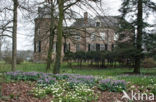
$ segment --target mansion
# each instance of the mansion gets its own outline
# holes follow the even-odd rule
[[[111,51],[114,47],[115,43],[115,34],[117,26],[118,26],[119,18],[115,16],[97,16],[93,18],[89,18],[87,12],[85,12],[83,18],[78,18],[68,27],[63,27],[67,29],[63,31],[62,56],[64,56],[64,53],[68,51],[74,52],[81,51],[103,51],[107,50]],[[34,61],[42,61],[46,60],[48,51],[49,42],[49,38],[50,30],[49,32],[50,26],[50,18],[49,14],[44,14],[44,16],[42,16],[44,11],[47,11],[40,8],[39,9],[39,15],[35,20],[35,25],[34,44]],[[54,40],[52,57],[54,59],[56,52],[56,37],[55,35]],[[42,13],[42,14],[40,13],[41,11]]]

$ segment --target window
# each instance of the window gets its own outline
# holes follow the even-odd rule
[[[96,44],[96,51],[100,51],[100,44]]]
[[[88,51],[91,51],[90,48],[91,47],[89,43],[88,45]]]
[[[105,32],[100,32],[100,38],[101,40],[105,40],[106,39],[106,35]]]
[[[41,41],[39,41],[36,43],[36,49],[37,47],[36,51],[38,52],[41,52]]]
[[[108,45],[106,43],[105,45],[105,49],[107,52],[108,48]]]
[[[76,35],[75,38],[76,40],[80,40],[81,39],[80,35]]]
[[[96,51],[96,44],[90,44],[90,51]]]
[[[112,51],[114,48],[114,44],[112,44]]]
[[[80,51],[80,44],[76,44],[76,52]]]
[[[68,44],[64,43],[64,53],[68,52],[69,50],[70,52],[70,43]]]
[[[94,33],[92,33],[90,37],[91,41],[95,41],[96,39],[96,34]]]
[[[105,49],[105,45],[104,44],[100,44],[100,51],[104,51]]]
[[[100,27],[100,22],[96,22],[96,27]]]

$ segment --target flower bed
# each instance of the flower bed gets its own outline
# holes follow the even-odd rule
[[[6,74],[6,78],[10,80],[18,80],[31,81],[35,81],[37,82],[37,86],[32,89],[31,93],[36,97],[43,98],[41,97],[46,97],[47,95],[51,95],[54,97],[52,101],[57,102],[62,100],[65,102],[77,102],[81,101],[83,102],[90,101],[94,101],[98,99],[98,93],[94,90],[98,88],[102,91],[121,92],[122,90],[126,90],[126,85],[125,81],[121,80],[116,80],[106,79],[104,80],[98,79],[93,76],[87,76],[76,74],[59,74],[53,75],[55,74],[50,74],[34,72],[22,72],[18,71],[16,72],[7,72]]]

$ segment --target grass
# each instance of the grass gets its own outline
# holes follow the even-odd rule
[[[143,67],[141,70],[142,73],[146,73],[150,74],[148,76],[142,75],[123,75],[123,74],[128,72],[132,72],[134,70],[131,68],[115,68],[99,69],[83,68],[69,68],[67,64],[65,63],[62,64],[61,73],[71,73],[85,75],[92,75],[104,78],[111,78],[115,79],[126,80],[128,82],[130,82],[134,84],[141,85],[146,85],[151,84],[151,80],[153,80],[153,84],[156,84],[156,68],[144,69]],[[23,63],[19,65],[18,64],[16,70],[18,70],[26,72],[30,72],[34,71],[39,72],[47,72],[45,71],[46,65],[46,64],[35,63],[31,63],[25,62]],[[8,64],[6,64],[2,62],[0,64],[0,72],[6,72],[11,71],[11,66]],[[52,69],[48,71],[48,73],[52,73]]]

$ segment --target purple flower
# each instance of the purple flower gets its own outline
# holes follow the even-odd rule
[[[102,84],[106,84],[111,83],[112,80],[110,79],[106,79],[104,80],[100,80],[99,83]]]
[[[121,85],[126,85],[126,82],[123,80],[115,80],[111,82],[113,83],[112,84],[116,85],[123,84]]]

